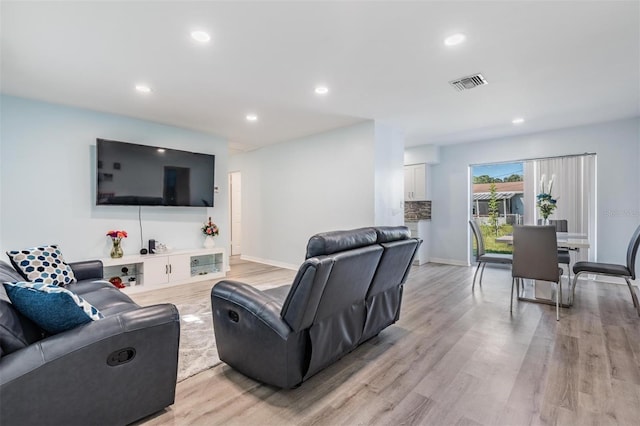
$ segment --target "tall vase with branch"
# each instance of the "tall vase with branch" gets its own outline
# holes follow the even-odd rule
[[[551,179],[548,184],[548,186],[545,185],[546,180],[546,176],[542,175],[540,183],[540,192],[537,196],[537,200],[536,204],[544,221],[545,226],[549,224],[549,217],[557,207],[557,201],[552,195],[553,184],[555,179],[555,175],[552,175]]]

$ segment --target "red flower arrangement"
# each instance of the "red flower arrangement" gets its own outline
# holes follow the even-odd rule
[[[122,238],[126,238],[128,235],[126,231],[122,230],[110,230],[112,231],[108,231],[106,235],[110,237],[114,240],[118,240],[119,242]]]
[[[112,230],[108,231],[106,235],[111,238],[112,242],[112,248],[110,254],[111,258],[121,258],[123,255],[123,251],[121,245],[121,239],[127,237],[127,232],[123,230]]]

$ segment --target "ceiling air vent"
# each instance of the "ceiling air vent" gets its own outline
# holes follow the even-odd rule
[[[460,78],[449,82],[457,91],[463,91],[472,89],[479,86],[489,84],[486,80],[480,73]]]

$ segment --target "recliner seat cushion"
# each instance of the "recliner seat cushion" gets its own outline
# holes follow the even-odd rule
[[[91,282],[83,282],[70,285],[65,288],[82,297],[87,302],[99,310],[104,317],[108,317],[119,313],[138,309],[139,307],[129,296],[116,288],[110,283],[106,281],[95,281]]]

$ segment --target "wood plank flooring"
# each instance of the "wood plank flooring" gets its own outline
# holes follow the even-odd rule
[[[588,281],[579,281],[574,308],[561,310],[561,322],[555,322],[555,307],[515,301],[513,316],[509,314],[510,270],[486,267],[482,286],[470,291],[474,268],[428,264],[413,268],[405,289],[400,321],[294,390],[281,390],[260,384],[221,364],[178,384],[175,405],[139,423],[147,425],[551,425],[637,425],[640,421],[640,319],[635,312],[626,286]],[[296,272],[233,259],[228,278],[255,284],[290,284]],[[199,284],[134,295],[139,304],[194,301],[208,297],[213,281]]]

